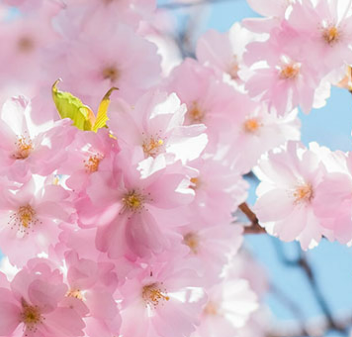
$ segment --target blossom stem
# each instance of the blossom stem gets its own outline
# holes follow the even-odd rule
[[[261,234],[266,233],[265,229],[260,226],[259,223],[258,219],[256,215],[250,208],[247,203],[241,203],[243,204],[239,205],[239,209],[243,212],[251,223],[251,225],[244,228],[244,233],[247,234]]]

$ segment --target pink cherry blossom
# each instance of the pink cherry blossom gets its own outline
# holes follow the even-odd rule
[[[63,335],[71,337],[84,335],[82,331],[85,325],[80,314],[71,307],[66,304],[66,300],[67,286],[63,283],[62,278],[58,270],[52,270],[49,264],[44,260],[37,259],[29,261],[28,265],[18,272],[12,282],[8,286],[0,288],[1,295],[0,304],[0,336],[26,336],[55,337]],[[72,299],[71,303],[75,301],[80,301],[77,299]]]
[[[308,40],[306,36],[302,36],[286,24],[284,22],[278,29],[274,30],[268,41],[262,42],[253,42],[247,46],[247,52],[244,57],[246,64],[251,66],[252,74],[246,83],[246,87],[251,97],[268,104],[270,111],[274,111],[279,115],[283,115],[295,108],[300,106],[305,113],[309,113],[312,107],[320,107],[325,98],[329,96],[329,87],[324,78],[325,74],[311,62],[308,60],[306,55],[296,48],[297,43],[302,44],[302,39]]]
[[[5,254],[9,256],[11,262],[19,266],[23,266],[29,258],[37,257],[35,256],[42,252],[48,252],[48,247],[57,243],[60,230],[59,223],[68,219],[70,208],[67,199],[70,194],[61,187],[52,184],[41,187],[40,181],[36,184],[34,180],[32,179],[18,189],[5,189],[0,196],[0,214],[2,221],[1,233],[0,240],[1,248]],[[19,243],[26,253],[18,249]]]
[[[213,226],[218,223],[223,224],[229,224],[232,220],[232,213],[237,209],[238,205],[245,201],[247,197],[247,184],[238,173],[238,170],[233,169],[219,160],[210,157],[206,158],[200,158],[189,163],[190,166],[198,170],[198,174],[191,178],[191,183],[190,187],[194,190],[195,196],[194,200],[190,206],[185,209],[190,222],[199,223],[203,226]]]
[[[188,249],[188,253],[185,259],[185,264],[197,271],[202,278],[203,278],[204,286],[209,287],[220,282],[220,278],[222,274],[229,262],[237,252],[242,242],[242,227],[231,224],[217,224],[211,227],[203,227],[197,223],[193,223],[180,229],[183,236],[183,243]]]
[[[284,116],[278,116],[274,113],[269,113],[268,108],[266,104],[258,103],[252,101],[243,95],[242,102],[237,112],[238,114],[241,110],[244,117],[242,121],[236,125],[234,129],[236,136],[232,146],[235,154],[234,159],[236,163],[235,168],[245,173],[250,171],[257,162],[261,155],[274,148],[284,144],[288,140],[300,140],[300,121],[297,115],[298,111],[294,110]]]
[[[3,106],[1,113],[0,125],[2,130],[2,141],[0,145],[0,163],[1,161],[0,175],[6,175],[10,179],[21,182],[28,180],[33,173],[44,175],[48,175],[54,171],[65,157],[64,149],[72,140],[75,130],[70,127],[71,121],[64,120],[53,123],[53,121],[50,126],[46,125],[36,126],[32,123],[31,116],[31,107],[28,100],[21,96],[10,99]]]
[[[157,83],[160,72],[160,60],[155,45],[139,36],[129,27],[121,23],[113,25],[108,20],[100,24],[99,32],[94,29],[74,39],[66,39],[46,52],[46,64],[56,64],[47,71],[51,74],[51,79],[61,77],[65,84],[65,89],[77,96],[95,111],[104,94],[112,87],[119,87],[118,96],[132,103],[142,94]],[[81,55],[87,55],[83,59]],[[94,50],[90,47],[94,45]]]
[[[16,18],[11,20],[5,20],[0,23],[0,40],[8,46],[2,49],[0,55],[1,73],[0,86],[8,91],[12,87],[14,87],[10,93],[18,95],[20,92],[31,96],[37,93],[38,83],[42,79],[41,62],[44,48],[58,41],[59,36],[55,31],[51,23],[51,18],[53,10],[50,6],[46,6],[33,11],[30,16],[25,15],[20,18]],[[53,1],[45,1],[49,4]],[[36,2],[35,1],[26,1],[32,3]]]
[[[257,309],[257,299],[255,293],[250,288],[247,281],[240,279],[224,279],[223,282],[211,288],[208,293],[208,301],[203,310],[201,318],[201,323],[196,332],[191,336],[198,337],[214,337],[220,335],[230,337],[236,335],[237,329],[243,327],[245,323],[248,319],[250,314]]]
[[[215,72],[207,67],[200,65],[197,61],[190,59],[186,59],[180,66],[175,68],[166,82],[165,87],[169,92],[175,92],[182,102],[187,105],[187,113],[185,117],[185,121],[187,125],[192,125],[201,123],[208,127],[206,131],[209,141],[206,151],[212,153],[216,152],[218,146],[222,146],[221,150],[223,151],[233,138],[233,124],[240,120],[242,116],[237,113],[237,106],[241,98],[241,94],[235,91],[233,87],[222,82],[220,78],[216,76]]]
[[[224,75],[224,81],[231,83],[236,83],[241,84],[241,79],[238,73],[246,68],[243,62],[243,53],[244,55],[246,45],[254,39],[253,34],[246,29],[242,27],[239,23],[235,23],[227,33],[221,33],[214,30],[210,30],[203,35],[198,41],[197,48],[197,58],[199,62],[212,68]]]
[[[202,308],[206,300],[206,296],[203,289],[198,285],[199,279],[193,270],[173,266],[163,267],[157,265],[141,271],[135,278],[128,281],[121,289],[121,294],[123,297],[121,314],[122,318],[121,334],[126,335],[132,335],[137,337],[146,336],[162,336],[167,335],[171,337],[188,336],[194,331],[199,319]],[[135,317],[139,317],[139,323],[135,324]]]
[[[91,132],[78,132],[75,134],[75,138],[67,150],[67,159],[62,164],[58,172],[60,174],[67,175],[66,185],[78,194],[85,191],[85,189],[89,183],[91,175],[98,174],[101,172],[108,172],[112,170],[114,156],[118,153],[119,149],[117,141],[111,137],[109,131],[105,129],[100,129],[97,133]]]
[[[107,335],[113,333],[118,335],[121,322],[116,303],[113,297],[113,292],[115,291],[117,284],[116,276],[113,271],[114,267],[113,263],[98,263],[92,260],[84,259],[80,259],[75,251],[70,251],[65,254],[65,260],[67,267],[67,281],[70,288],[67,297],[79,299],[86,305],[89,311],[89,315],[84,320],[86,324],[86,332],[89,336],[98,337],[97,331]]]
[[[335,239],[344,244],[349,243],[352,239],[352,197],[350,192],[352,187],[352,178],[351,153],[346,154],[341,152],[335,152],[337,153],[332,153],[327,157],[325,157],[324,163],[327,168],[328,172],[321,183],[316,187],[315,206],[315,212],[322,220],[321,225],[332,231]],[[334,167],[330,165],[332,161],[336,161]]]
[[[168,166],[142,179],[140,173],[135,166],[131,165],[131,159],[124,158],[125,154],[118,156],[120,171],[113,175],[98,175],[92,176],[92,183],[87,189],[87,193],[90,199],[81,199],[77,205],[77,209],[80,221],[83,226],[99,226],[96,239],[97,249],[108,253],[110,258],[117,258],[127,254],[131,258],[138,256],[148,256],[151,252],[159,253],[171,244],[168,232],[171,228],[185,224],[186,220],[184,215],[176,210],[180,207],[188,204],[193,200],[194,193],[190,187],[190,180],[184,173],[180,161]],[[130,171],[125,171],[128,166]]]
[[[61,0],[65,6],[65,10],[59,15],[57,19],[62,29],[64,29],[66,34],[79,34],[85,31],[94,29],[99,23],[110,22],[114,20],[138,28],[142,20],[145,19],[151,20],[155,12],[156,4],[156,0],[124,0],[120,1],[112,0]],[[76,20],[72,22],[71,18],[75,18]]]
[[[321,183],[326,171],[318,155],[312,151],[303,147],[299,142],[289,142],[285,150],[269,152],[268,157],[260,161],[257,173],[261,180],[261,182],[257,190],[258,199],[255,205],[255,211],[262,226],[271,234],[277,236],[284,241],[290,241],[295,240],[299,241],[303,249],[312,248],[318,244],[322,236],[331,236],[331,232],[321,226],[321,222],[314,212],[314,205],[317,186]]]
[[[159,91],[151,91],[146,94],[132,107],[121,101],[118,107],[115,104],[115,108],[111,113],[111,121],[108,123],[114,135],[118,138],[121,145],[123,144],[131,150],[138,148],[138,152],[144,153],[141,158],[136,157],[136,160],[140,161],[144,158],[155,158],[160,155],[164,156],[165,164],[173,162],[180,159],[185,163],[198,157],[205,147],[207,143],[207,137],[204,133],[205,129],[204,125],[184,125],[186,110],[186,106],[182,104],[175,94],[168,95]]]
[[[295,3],[295,0],[269,0],[264,3],[262,1],[258,0],[248,0],[248,4],[250,5],[252,9],[258,13],[263,16],[270,17],[274,17],[283,18],[286,11],[290,4]]]
[[[351,43],[352,31],[352,13],[350,12],[351,2],[347,1],[342,2],[337,0],[317,1],[308,0],[303,3],[297,1],[292,5],[292,9],[287,23],[296,30],[298,34],[306,37],[306,40],[301,42],[306,43],[303,48],[305,52],[305,56],[309,58],[309,62],[316,67],[318,67],[327,73],[329,73],[336,69],[344,68],[344,65],[352,63],[352,47]],[[323,59],[320,55],[324,55]]]

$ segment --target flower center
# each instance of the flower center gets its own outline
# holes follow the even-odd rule
[[[17,45],[17,46],[20,52],[27,53],[33,50],[35,45],[32,39],[27,36],[23,36],[18,40]]]
[[[307,203],[311,201],[314,196],[312,186],[309,184],[305,184],[297,187],[294,192],[293,195],[295,199],[295,203]]]
[[[161,138],[157,137],[150,137],[149,139],[143,142],[142,147],[144,152],[146,156],[150,156],[153,157],[157,156],[159,152],[161,147],[163,146],[164,142]]]
[[[253,133],[257,131],[262,125],[258,120],[257,118],[250,118],[246,120],[244,124],[244,130],[249,133]]]
[[[69,290],[66,294],[66,297],[70,297],[78,299],[82,301],[84,300],[84,299],[83,295],[81,291],[77,289],[73,289]]]
[[[135,212],[143,208],[143,204],[145,200],[145,197],[137,191],[133,190],[124,195],[122,199],[124,205],[124,209],[126,209],[132,212]]]
[[[191,124],[195,124],[200,123],[204,120],[205,114],[204,110],[200,109],[197,103],[195,101],[192,106],[187,113],[188,118]]]
[[[301,65],[298,63],[291,63],[285,65],[280,68],[280,77],[283,79],[292,79],[296,78],[299,74]]]
[[[32,142],[30,138],[25,136],[22,136],[18,138],[16,142],[17,150],[13,155],[15,159],[26,159],[29,155],[32,150],[33,150],[33,146]]]
[[[40,311],[38,307],[36,306],[32,306],[28,305],[26,301],[23,298],[21,301],[22,307],[22,311],[20,315],[20,320],[26,325],[27,329],[31,331],[35,331],[36,329],[36,325],[42,322],[42,319]]]
[[[188,187],[194,190],[198,189],[200,185],[200,181],[198,177],[194,177],[190,179],[191,185]]]
[[[120,75],[119,71],[118,70],[115,66],[110,66],[105,68],[104,68],[102,72],[102,75],[104,79],[108,79],[109,80],[113,83],[117,81]]]
[[[9,223],[13,226],[17,226],[21,233],[22,232],[28,233],[29,229],[30,229],[40,221],[36,218],[36,213],[34,209],[29,205],[25,205],[27,206],[21,206],[18,210],[18,211],[11,215]]]
[[[160,301],[169,301],[170,297],[168,296],[167,295],[166,291],[161,289],[158,283],[152,283],[152,284],[144,286],[142,292],[142,297],[145,302],[149,305],[154,307],[158,306]]]
[[[103,159],[101,155],[99,154],[94,155],[90,156],[88,160],[84,160],[84,164],[87,173],[92,173],[97,171],[99,167],[100,161]]]
[[[197,254],[199,246],[199,238],[197,234],[191,232],[184,235],[184,237],[183,242],[189,247],[194,254]]]
[[[336,26],[329,26],[323,30],[323,39],[330,45],[331,45],[339,41],[340,36],[340,32]]]
[[[235,80],[239,78],[238,73],[238,72],[240,68],[238,62],[237,57],[238,56],[234,55],[228,71],[228,73],[234,81]]]
[[[216,305],[213,302],[209,301],[206,305],[203,310],[204,314],[211,315],[218,315],[219,313],[218,314],[218,309]]]

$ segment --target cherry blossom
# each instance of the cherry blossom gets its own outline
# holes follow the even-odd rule
[[[61,187],[53,184],[46,185],[40,188],[40,181],[37,183],[32,179],[18,189],[9,189],[4,191],[0,197],[1,202],[0,211],[0,216],[2,220],[0,244],[3,252],[9,256],[12,263],[22,267],[30,257],[31,258],[42,252],[48,252],[49,245],[53,245],[58,242],[58,236],[60,232],[60,223],[69,220],[69,212],[70,208],[68,202],[69,192],[65,190]],[[25,256],[18,248],[19,243],[26,252]]]
[[[63,282],[62,277],[57,270],[52,270],[50,266],[46,261],[36,260],[30,260],[27,266],[17,273],[12,282],[0,288],[1,294],[0,307],[1,315],[0,336],[8,336],[12,334],[26,336],[45,336],[52,337],[62,335],[73,337],[76,336],[83,336],[82,330],[85,326],[80,313],[76,311],[66,303],[67,286]],[[77,299],[71,299],[75,301],[80,301]]]
[[[315,203],[316,189],[322,181],[325,174],[326,170],[318,155],[311,150],[304,148],[300,143],[294,142],[289,142],[285,151],[270,152],[267,158],[260,161],[259,165],[258,174],[262,182],[257,189],[258,198],[255,207],[259,220],[269,233],[279,237],[285,241],[298,240],[303,249],[312,248],[318,244],[323,235],[332,237],[330,231],[321,226],[321,221],[315,214]]]
[[[51,123],[51,128],[47,125],[36,126],[32,123],[30,102],[22,96],[8,100],[4,105],[1,111],[1,115],[0,124],[3,131],[2,136],[2,141],[0,147],[0,160],[1,164],[0,175],[6,175],[11,179],[21,182],[28,180],[33,173],[44,175],[48,175],[54,171],[65,157],[64,149],[72,140],[75,130],[70,127],[70,120],[64,120],[55,123]]]

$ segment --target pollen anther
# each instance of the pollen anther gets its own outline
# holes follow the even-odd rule
[[[292,79],[296,78],[299,74],[300,70],[300,64],[298,63],[290,63],[285,65],[280,68],[280,77],[283,79]]]
[[[84,165],[87,172],[88,173],[92,173],[97,171],[99,167],[100,161],[102,160],[102,156],[100,154],[96,154],[89,157],[88,160],[84,160]]]
[[[159,305],[160,301],[169,301],[170,297],[167,295],[166,291],[161,289],[159,284],[157,283],[153,283],[143,287],[142,293],[142,297],[146,304],[153,306],[154,308]]]
[[[244,130],[249,133],[253,133],[257,131],[262,125],[258,120],[257,118],[250,118],[246,120],[244,124]]]
[[[23,298],[21,301],[22,307],[22,311],[20,314],[20,320],[25,324],[27,329],[31,331],[36,331],[36,326],[41,323],[42,323],[42,317],[39,308],[36,306],[30,306]]]
[[[24,233],[28,233],[31,228],[39,222],[39,220],[37,219],[35,210],[29,205],[27,205],[19,207],[18,211],[14,213],[10,216],[10,219],[9,224],[13,226],[17,226],[19,231]]]
[[[141,194],[137,191],[135,190],[131,190],[122,197],[122,201],[124,205],[123,209],[126,210],[133,212],[136,212],[143,208],[143,205],[145,200],[145,196]]]
[[[339,41],[340,36],[340,32],[336,26],[329,26],[323,30],[323,39],[330,45],[331,45]]]
[[[198,253],[199,245],[199,239],[198,235],[192,232],[190,232],[185,235],[184,234],[183,242],[189,247],[192,252],[192,253],[196,254]]]
[[[17,150],[13,155],[15,159],[26,159],[29,155],[33,148],[32,140],[28,137],[24,136],[20,136],[16,142]]]
[[[158,137],[151,137],[143,142],[142,147],[144,152],[146,156],[156,157],[159,153],[160,149],[163,147],[164,143],[163,139],[157,136]]]
[[[293,195],[295,199],[295,203],[309,203],[312,199],[314,196],[312,186],[309,184],[304,184],[297,187],[294,192]]]
[[[191,124],[195,124],[202,123],[204,119],[205,115],[205,114],[204,110],[201,109],[195,101],[190,108],[187,113],[188,118],[191,123]]]

